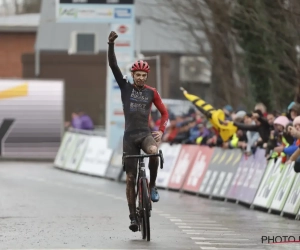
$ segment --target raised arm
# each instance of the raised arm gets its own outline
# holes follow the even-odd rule
[[[242,130],[254,131],[258,132],[259,126],[259,125],[246,124],[235,122],[234,121],[234,125],[237,127]]]
[[[126,85],[126,81],[123,77],[123,75],[119,67],[118,68],[117,60],[115,54],[114,47],[114,43],[115,39],[119,36],[114,32],[112,31],[109,36],[108,41],[109,39],[108,45],[109,43],[108,52],[108,57],[109,65],[118,84],[120,88],[124,87],[125,83]]]

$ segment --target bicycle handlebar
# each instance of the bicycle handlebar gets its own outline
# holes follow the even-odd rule
[[[160,158],[160,168],[163,169],[163,165],[164,161],[163,155],[161,150],[160,149],[158,154],[149,154],[133,155],[125,155],[125,153],[123,153],[123,160],[127,158],[143,158],[141,159],[148,157],[159,156]]]

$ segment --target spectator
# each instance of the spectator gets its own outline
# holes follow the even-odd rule
[[[275,114],[274,113],[271,113],[267,114],[267,120],[269,124],[271,131],[274,129],[273,124],[274,126]]]
[[[266,106],[262,103],[257,103],[255,106],[254,110],[260,110],[262,113],[263,117],[266,117],[267,115],[267,110]]]
[[[288,118],[285,116],[280,116],[276,118],[274,122],[274,126],[275,130],[271,132],[270,138],[267,147],[266,152],[266,156],[269,157],[270,151],[274,149],[274,153],[272,154],[272,158],[276,157],[281,156],[285,157],[285,154],[282,154],[284,149],[285,148],[292,144],[294,140],[292,136],[285,132],[285,128],[288,126],[289,122]]]
[[[260,137],[258,132],[252,131],[247,131],[246,134],[247,139],[246,154],[251,156],[252,150],[256,145],[257,142],[259,138]],[[250,125],[254,125],[257,123],[252,118],[252,114],[247,114],[244,119],[244,123]]]
[[[235,122],[234,123],[235,126],[244,131],[247,131],[258,132],[260,136],[256,145],[260,147],[266,147],[269,139],[270,130],[270,126],[266,119],[264,118],[262,113],[261,110],[255,110],[253,113],[253,119],[255,123],[256,124],[246,124]]]
[[[82,111],[72,112],[72,123],[71,123],[73,128],[85,130],[92,130],[94,129],[94,125],[92,120],[89,115],[86,114]]]
[[[198,145],[206,145],[207,140],[213,135],[215,134],[205,126],[206,125],[201,123],[197,125],[198,131],[197,138],[196,136],[195,143]]]
[[[293,102],[289,105],[288,110],[288,112],[287,117],[292,121],[298,116],[300,116],[300,104]]]
[[[172,142],[173,140],[177,135],[179,131],[179,128],[176,126],[177,122],[178,119],[174,116],[171,116],[169,120],[170,120],[170,124],[167,128],[165,133],[162,138],[162,141],[167,142]]]
[[[294,138],[294,142],[290,145],[286,147],[283,149],[283,153],[284,153],[288,156],[290,156],[297,150],[300,145],[300,139]],[[294,126],[293,125],[292,123],[289,123],[286,128],[286,131],[285,131],[288,135],[292,136],[289,128]],[[295,121],[295,126],[296,130],[300,130],[300,121],[299,119]]]
[[[225,118],[226,120],[230,120],[231,121],[232,119],[231,114],[232,116],[233,110],[232,106],[228,105],[227,104],[224,108],[223,106],[223,110],[225,114]]]
[[[230,139],[228,142],[223,142],[223,148],[230,148],[228,149],[238,148],[245,149],[246,147],[246,143],[247,139],[245,134],[242,130],[238,130]],[[244,111],[239,111],[233,116],[234,118],[234,122],[238,122],[243,123],[246,116],[246,112]]]
[[[289,131],[291,135],[297,139],[300,139],[300,116],[298,116],[294,119],[293,124],[294,127],[289,127]],[[295,172],[298,173],[300,172],[300,148],[298,147],[297,149],[292,155],[287,163],[289,164],[290,163],[294,161],[295,161],[294,168]]]

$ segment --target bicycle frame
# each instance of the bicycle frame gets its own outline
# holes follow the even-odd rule
[[[160,149],[158,154],[150,154],[132,155],[126,155],[126,152],[123,152],[122,163],[124,172],[125,170],[125,164],[124,160],[128,158],[137,158],[138,160],[138,167],[137,188],[137,192],[136,197],[137,197],[139,192],[141,196],[141,181],[144,179],[146,179],[148,185],[148,181],[146,177],[146,170],[144,160],[144,158],[155,157],[160,157],[160,168],[163,169],[164,160],[163,155],[161,150]],[[140,197],[139,197],[140,199],[142,198]]]
[[[150,222],[149,218],[151,217],[152,203],[151,204],[149,185],[148,180],[146,176],[146,170],[145,165],[144,158],[149,157],[160,157],[160,164],[161,170],[163,167],[164,160],[161,149],[158,154],[153,154],[131,155],[127,155],[123,152],[122,162],[123,166],[123,170],[125,171],[125,158],[138,158],[138,173],[137,180],[136,185],[137,183],[136,201],[138,197],[137,217],[139,226],[139,231],[141,231],[143,239],[147,238],[147,241],[150,241]]]

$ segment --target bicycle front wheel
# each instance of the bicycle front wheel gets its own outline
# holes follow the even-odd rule
[[[142,183],[143,197],[143,221],[144,225],[143,225],[146,232],[147,240],[148,241],[150,241],[150,202],[149,191],[146,179],[144,179]]]

